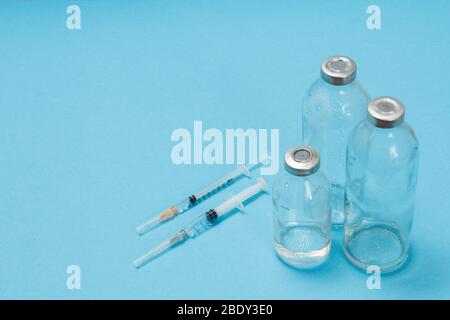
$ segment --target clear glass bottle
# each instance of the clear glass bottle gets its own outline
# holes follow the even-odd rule
[[[418,142],[412,129],[403,121],[404,115],[404,107],[400,101],[389,97],[381,97],[369,102],[367,119],[355,127],[349,139],[347,154],[347,169],[346,202],[345,208],[346,214],[344,242],[344,250],[347,257],[354,265],[365,270],[372,265],[378,266],[382,272],[390,272],[399,268],[407,260],[409,244],[409,235],[413,220],[415,192],[418,172],[419,149]]]
[[[319,171],[320,159],[318,153],[312,148],[305,146],[300,146],[288,150],[285,154],[284,164],[287,172],[283,172],[274,184],[273,192],[274,216],[274,242],[276,254],[286,263],[296,268],[309,268],[317,266],[324,262],[329,254],[331,243],[331,215],[329,182],[323,173]]]
[[[303,102],[302,119],[302,127],[303,143],[316,149],[321,157],[321,169],[330,181],[331,191],[332,223],[336,226],[342,226],[344,222],[345,161],[345,154],[348,138],[352,129],[366,116],[367,105],[369,101],[368,95],[356,79],[356,63],[351,59],[344,56],[334,56],[324,61],[321,66],[321,77],[310,88]]]

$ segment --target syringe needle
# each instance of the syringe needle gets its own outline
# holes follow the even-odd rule
[[[140,235],[144,234],[145,233],[149,230],[151,229],[160,222],[160,216],[156,216],[151,219],[136,227],[136,232]]]
[[[133,261],[133,265],[137,268],[139,268],[157,256],[161,254],[171,247],[183,241],[187,238],[187,235],[184,229],[177,233],[172,237],[159,245],[147,253]]]
[[[162,213],[154,217],[140,225],[136,228],[136,232],[141,235],[145,233],[150,230],[157,225],[175,216],[178,212],[177,207],[173,206]]]

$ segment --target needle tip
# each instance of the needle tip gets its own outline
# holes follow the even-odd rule
[[[145,233],[145,229],[141,226],[139,226],[135,228],[136,233],[139,235],[143,235]]]
[[[137,269],[139,269],[141,267],[141,263],[140,263],[137,261],[133,261],[133,266]]]

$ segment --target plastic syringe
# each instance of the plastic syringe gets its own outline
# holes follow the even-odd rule
[[[186,240],[197,236],[212,227],[218,219],[220,217],[237,208],[241,210],[243,209],[243,203],[250,198],[262,191],[267,192],[267,184],[263,178],[258,178],[257,183],[245,189],[236,195],[233,196],[215,208],[203,214],[182,229],[173,236],[156,247],[144,255],[133,261],[134,267],[139,268],[154,258],[170,248],[185,241]]]
[[[269,157],[268,157],[254,165],[248,166],[239,166],[234,170],[224,177],[218,180],[207,187],[196,193],[191,195],[163,212],[140,225],[136,228],[136,232],[141,235],[151,230],[159,224],[164,222],[186,211],[210,196],[232,184],[233,183],[243,176],[251,177],[249,172],[263,165],[267,165],[270,161]]]

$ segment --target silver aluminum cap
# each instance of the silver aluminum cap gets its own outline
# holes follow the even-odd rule
[[[290,173],[294,175],[300,176],[304,176],[311,175],[319,169],[320,165],[320,158],[318,153],[312,148],[308,146],[299,146],[291,148],[286,151],[284,161],[285,169]]]
[[[405,113],[404,106],[400,101],[394,98],[390,97],[379,97],[369,102],[368,109],[368,119],[371,123],[377,127],[382,128],[391,128],[397,126],[403,122]]]
[[[327,59],[322,63],[321,68],[321,76],[323,80],[333,85],[346,85],[354,81],[356,74],[356,64],[351,58],[344,56],[334,56]]]

